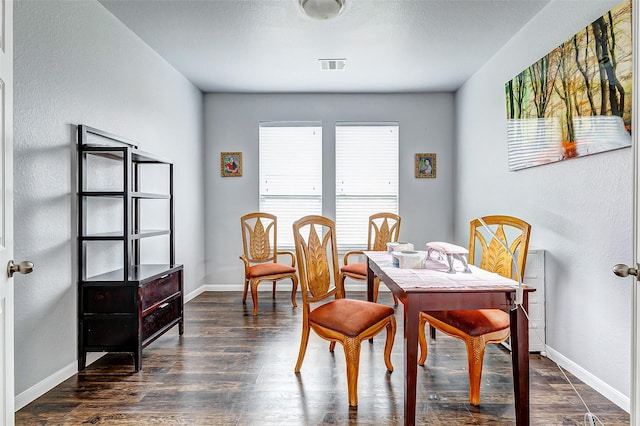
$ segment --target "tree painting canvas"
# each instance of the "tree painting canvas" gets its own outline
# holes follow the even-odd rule
[[[632,53],[631,0],[625,0],[523,71],[505,84],[506,98],[509,170],[514,171],[549,163],[631,146],[632,95]]]

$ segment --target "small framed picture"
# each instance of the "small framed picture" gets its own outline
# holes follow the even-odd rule
[[[221,152],[220,156],[221,176],[224,177],[238,177],[242,176],[242,152]]]
[[[436,178],[436,153],[415,153],[415,178]]]

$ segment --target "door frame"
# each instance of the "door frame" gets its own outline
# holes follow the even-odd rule
[[[0,402],[1,406],[0,421],[7,426],[14,425],[15,421],[15,393],[14,384],[15,380],[14,363],[14,281],[7,273],[5,267],[14,254],[13,205],[13,10],[14,4],[13,0],[1,0],[0,57],[0,78],[3,84],[0,88],[0,101],[3,105],[0,109],[0,123],[2,156],[0,194],[2,212],[0,218],[2,245],[0,252],[0,281],[4,298],[0,298],[0,340],[0,356],[1,382]]]
[[[638,149],[639,114],[640,100],[640,78],[639,74],[640,68],[639,48],[640,24],[640,9],[638,5],[638,0],[633,0],[632,5],[632,53],[633,57],[632,74],[632,86],[633,90],[632,97],[632,138],[633,160],[633,239],[633,258],[635,262],[634,268],[640,263],[640,186],[639,182],[640,170],[640,149]],[[639,277],[634,278],[632,288],[632,305],[631,378],[630,401],[630,425],[637,425],[639,420],[640,398],[639,390],[640,376],[640,321],[639,310],[640,304]]]

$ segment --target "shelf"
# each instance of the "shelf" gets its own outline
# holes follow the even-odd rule
[[[127,239],[121,232],[105,232],[103,233],[99,233],[82,236],[78,237],[84,241],[117,241]],[[134,239],[134,240],[159,236],[166,235],[170,235],[172,231],[165,229],[159,230],[142,230],[137,233],[131,234],[130,238]]]
[[[181,265],[157,264],[141,264],[133,267],[129,272],[129,276],[128,281],[137,286],[138,282],[147,280],[162,276],[180,269]],[[116,270],[111,271],[90,277],[83,281],[86,283],[100,284],[109,283],[120,283],[125,280],[123,278],[124,270],[121,268]]]
[[[78,194],[84,197],[94,197],[117,198],[121,198],[126,196],[126,192],[122,191],[83,191]],[[157,193],[139,192],[134,192],[130,193],[131,198],[144,199],[170,199],[172,195],[168,194]]]
[[[83,241],[120,241],[125,239],[124,235],[120,232],[107,232],[103,233],[98,233],[84,236],[80,236],[79,239]]]
[[[81,149],[85,152],[94,155],[117,160],[123,160],[125,156],[125,152],[129,150],[131,157],[131,161],[135,163],[145,164],[167,164],[169,162],[153,154],[143,151],[125,146],[111,146],[95,144],[83,144]]]
[[[173,179],[173,164],[153,154],[139,150],[137,144],[115,135],[79,124],[78,129],[77,161],[78,175],[78,238],[78,370],[84,370],[88,352],[127,352],[132,354],[136,372],[142,368],[142,349],[157,338],[177,325],[179,334],[184,333],[184,281],[183,266],[175,263],[175,253]],[[166,237],[143,242],[143,238]],[[151,263],[140,264],[142,258]],[[161,229],[144,229],[150,227],[159,226]]]
[[[143,230],[136,234],[132,234],[131,237],[134,239],[139,239],[152,237],[157,236],[168,235],[172,234],[170,230]]]
[[[126,193],[122,191],[82,191],[84,192],[79,192],[79,195],[85,197],[99,197],[116,198],[120,198],[125,197]]]
[[[167,194],[151,193],[138,192],[134,192],[130,195],[134,198],[143,199],[171,199],[171,195]]]

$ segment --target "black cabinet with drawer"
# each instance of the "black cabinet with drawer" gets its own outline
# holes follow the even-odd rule
[[[173,164],[140,150],[136,145],[126,139],[80,124],[78,132],[78,370],[84,370],[88,352],[123,352],[132,354],[136,372],[142,368],[142,349],[176,325],[180,336],[184,332],[183,309],[183,265],[175,264],[174,241],[174,229]],[[155,166],[145,183],[143,166]],[[145,246],[143,240],[152,242]]]

